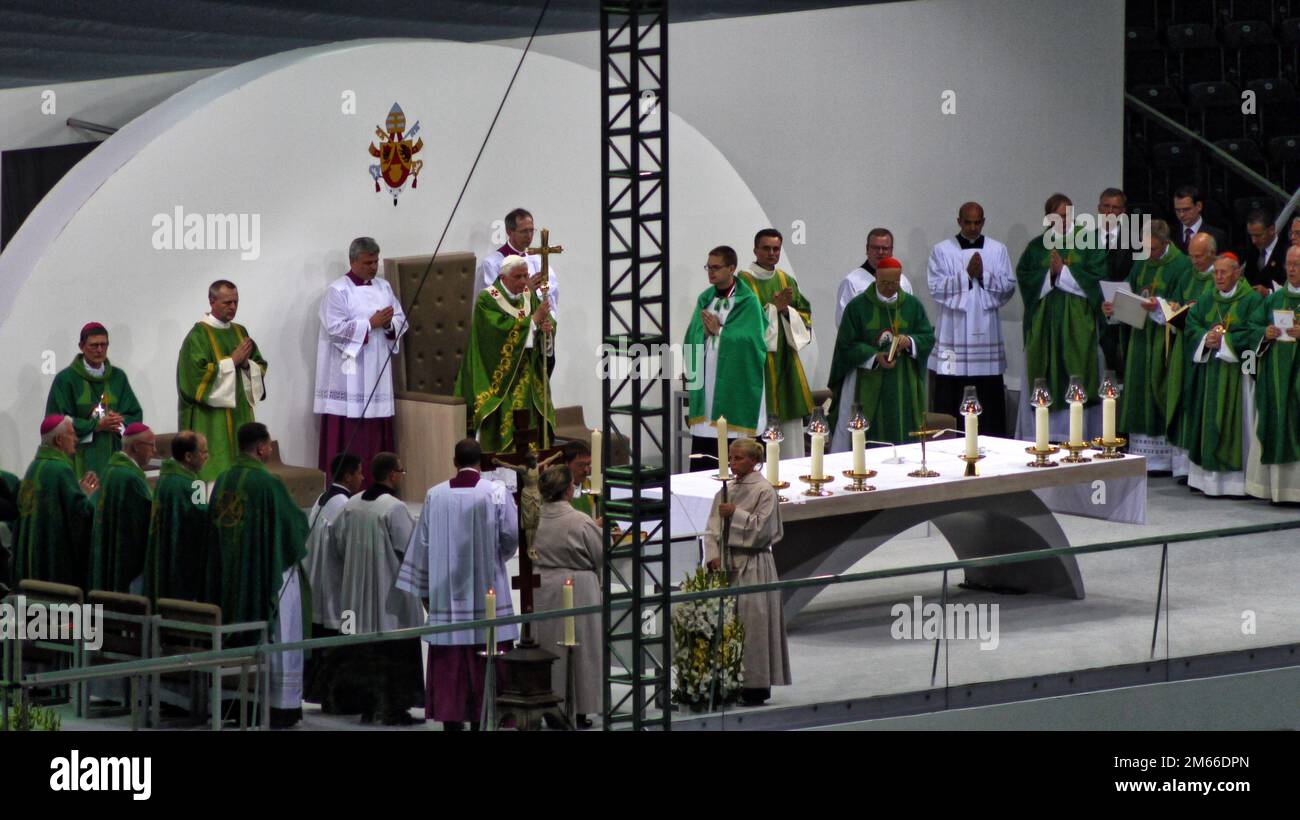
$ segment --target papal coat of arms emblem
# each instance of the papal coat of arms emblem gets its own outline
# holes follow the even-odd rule
[[[375,192],[381,192],[380,181],[387,187],[395,205],[409,178],[412,189],[418,186],[418,176],[424,163],[413,156],[423,149],[423,140],[417,138],[420,127],[418,119],[410,131],[406,133],[406,117],[400,105],[394,103],[387,116],[384,127],[376,127],[375,132],[379,138],[378,146],[372,142],[369,146],[369,153],[379,159],[379,163],[370,165],[369,170],[375,184]]]

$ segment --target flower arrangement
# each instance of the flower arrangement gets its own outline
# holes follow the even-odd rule
[[[22,712],[15,707],[10,709],[9,716],[9,731],[59,731],[61,727],[61,718],[55,710],[32,705]]]
[[[674,701],[696,711],[715,708],[738,699],[743,683],[742,665],[744,642],[743,626],[737,617],[735,597],[681,603],[675,606],[672,614]],[[721,589],[728,586],[726,574],[699,567],[684,579],[681,590],[687,592]],[[721,634],[715,638],[719,624],[719,601],[723,601],[721,615]]]

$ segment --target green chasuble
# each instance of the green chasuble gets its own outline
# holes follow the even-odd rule
[[[797,350],[791,345],[786,333],[789,320],[786,316],[778,316],[776,332],[776,352],[767,351],[765,369],[765,390],[768,422],[800,420],[811,413],[813,403],[809,384]],[[765,314],[774,296],[789,286],[792,290],[791,309],[796,312],[810,333],[812,326],[810,303],[801,292],[794,277],[778,268],[766,279],[752,271],[739,271],[738,276],[754,291]]]
[[[542,332],[533,331],[533,347],[527,347],[527,335],[531,328],[531,315],[536,310],[533,294],[527,290],[513,297],[498,278],[495,284],[480,293],[475,304],[468,346],[463,358],[457,379],[456,394],[464,399],[469,408],[471,433],[475,433],[484,452],[506,452],[514,448],[514,410],[529,410],[529,426],[538,431],[543,417],[549,429],[545,437],[548,443],[554,441],[555,416],[553,392],[548,384]],[[557,330],[556,319],[552,314],[551,321]]]
[[[1211,297],[1197,302],[1190,312],[1185,327],[1188,362],[1189,401],[1184,414],[1183,445],[1192,463],[1209,472],[1244,470],[1242,455],[1242,426],[1243,354],[1257,347],[1264,330],[1259,309],[1262,299],[1242,278],[1229,295],[1215,291]],[[1213,327],[1222,324],[1227,330],[1224,342],[1238,361],[1227,361],[1217,358],[1217,350],[1206,350],[1207,360],[1199,363],[1192,360],[1205,334]]]
[[[1188,334],[1185,328],[1174,336],[1169,358],[1171,368],[1176,357],[1180,371],[1180,395],[1169,416],[1167,431],[1168,441],[1178,447],[1184,447],[1185,430],[1184,419],[1185,411],[1191,401],[1192,380],[1189,368],[1191,352],[1187,347]],[[1213,268],[1203,273],[1197,271],[1190,264],[1183,280],[1178,302],[1182,304],[1193,303],[1212,298],[1215,291]],[[1200,342],[1196,340],[1191,347]]]
[[[131,582],[142,574],[149,530],[152,496],[144,471],[125,453],[119,451],[110,458],[97,499],[95,520],[92,534],[90,589],[124,593],[130,592]]]
[[[1130,329],[1126,353],[1124,388],[1119,401],[1117,431],[1124,434],[1136,433],[1154,437],[1166,436],[1170,422],[1181,396],[1184,371],[1182,333],[1154,321],[1154,311],[1141,329]],[[1190,261],[1171,243],[1162,258],[1136,261],[1127,280],[1134,294],[1148,298],[1161,297],[1177,303],[1183,291],[1183,282],[1191,273]]]
[[[720,295],[716,287],[710,286],[698,296],[685,337],[684,365],[689,395],[688,424],[707,423],[713,426],[719,417],[725,417],[729,430],[745,435],[756,435],[761,408],[767,347],[765,340],[766,317],[753,290],[736,280],[727,295]],[[704,309],[724,317],[720,334],[715,337],[706,335],[701,313]],[[713,401],[709,407],[709,390]]]
[[[121,449],[121,439],[119,430],[95,431],[99,420],[91,417],[97,406],[102,405],[105,410],[119,413],[123,418],[123,427],[142,420],[142,410],[124,373],[105,361],[103,376],[96,376],[86,370],[83,356],[78,354],[72,364],[56,375],[49,391],[45,415],[62,414],[71,416],[78,442],[74,465],[78,478],[89,472],[94,472],[102,480],[110,456]]]
[[[829,422],[832,432],[847,422],[851,408],[842,404],[841,389],[847,376],[856,369],[855,401],[870,424],[869,439],[897,443],[910,443],[916,440],[909,434],[922,428],[926,407],[925,387],[927,362],[935,341],[934,331],[919,300],[900,290],[894,303],[881,302],[874,283],[849,303],[843,314],[833,354],[829,383],[833,396]],[[873,355],[890,350],[895,334],[909,335],[916,349],[915,357],[908,351],[897,351],[894,368],[888,369],[879,364],[869,370],[864,366]]]
[[[205,596],[205,572],[212,530],[201,482],[198,476],[173,459],[167,459],[162,464],[154,495],[145,561],[143,594],[153,600],[168,598],[187,600],[203,600]]]
[[[575,493],[571,500],[571,506],[575,509],[595,519],[594,508],[590,494],[583,493],[579,494],[575,490]]]
[[[1261,446],[1260,458],[1261,464],[1282,464],[1300,461],[1300,358],[1296,353],[1299,342],[1285,342],[1274,340],[1263,343],[1258,357],[1255,381],[1256,432]],[[1274,311],[1300,311],[1300,294],[1292,293],[1284,286],[1261,301],[1255,323],[1264,329],[1273,324]]]
[[[311,622],[311,600],[309,583],[301,575],[300,561],[306,556],[306,543],[309,527],[306,516],[293,500],[284,484],[257,459],[241,454],[230,467],[218,477],[210,498],[209,516],[215,531],[212,552],[209,556],[207,594],[210,600],[219,602],[225,623],[274,620],[286,569],[297,567],[300,574],[304,630]]]
[[[41,445],[21,484],[18,495],[19,515],[14,546],[16,580],[35,579],[81,587],[85,584],[95,506],[80,488],[71,457],[52,447]]]
[[[209,447],[209,458],[199,475],[204,481],[212,481],[238,457],[237,430],[244,424],[255,420],[253,404],[266,398],[264,393],[250,402],[247,393],[246,372],[233,368],[233,363],[222,364],[248,335],[243,326],[231,322],[223,329],[201,320],[192,327],[182,344],[177,363],[177,379],[179,414],[178,431],[191,430],[206,436]],[[250,360],[256,363],[264,375],[267,365],[255,342]]]
[[[1106,251],[1074,248],[1057,250],[1086,298],[1054,288],[1040,298],[1044,282],[1050,273],[1052,247],[1048,247],[1046,234],[1028,244],[1017,265],[1016,275],[1024,307],[1023,327],[1028,384],[1031,389],[1036,378],[1045,378],[1053,400],[1051,407],[1055,411],[1067,408],[1065,393],[1072,375],[1081,376],[1090,404],[1096,402],[1099,383],[1098,362],[1099,338],[1097,316],[1101,308],[1102,299],[1099,284],[1106,274]],[[1075,234],[1075,245],[1079,244],[1085,232],[1081,227]]]

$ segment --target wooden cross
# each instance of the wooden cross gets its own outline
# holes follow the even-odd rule
[[[533,590],[541,586],[541,576],[535,573],[530,553],[533,545],[529,543],[523,526],[521,492],[524,484],[521,477],[516,484],[515,498],[517,507],[519,540],[519,573],[512,578],[512,588],[520,591],[521,601],[521,615],[534,612]],[[535,454],[539,463],[560,448],[536,452],[535,443],[538,430],[529,426],[531,413],[527,410],[514,410],[514,453],[484,454],[482,465],[486,470],[495,469],[494,461],[517,465],[526,465],[529,456]],[[530,645],[534,642],[531,623],[524,623],[521,643]]]

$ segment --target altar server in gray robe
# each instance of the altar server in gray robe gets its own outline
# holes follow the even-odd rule
[[[421,626],[425,617],[420,596],[394,586],[416,523],[402,500],[396,494],[404,470],[396,453],[382,452],[375,456],[370,469],[375,481],[364,493],[350,498],[331,527],[331,540],[344,558],[339,604],[343,611],[354,613],[356,635]],[[350,674],[340,676],[359,689],[363,724],[378,719],[386,725],[405,725],[414,722],[407,710],[424,702],[424,689],[419,638],[373,643],[350,655]]]
[[[771,583],[779,580],[771,549],[783,536],[776,491],[756,468],[764,459],[763,447],[754,439],[738,439],[729,447],[729,467],[736,478],[728,484],[728,502],[722,503],[720,490],[713,502],[705,533],[705,559],[711,569],[720,569],[724,522],[731,522],[727,533],[728,575],[732,586]],[[760,705],[771,696],[771,687],[791,684],[787,639],[780,591],[738,595],[737,613],[744,627],[744,641],[742,702],[746,705]]]
[[[542,509],[535,545],[536,557],[532,565],[540,572],[541,584],[535,595],[535,609],[539,612],[562,609],[565,583],[572,579],[574,607],[594,605],[601,602],[603,559],[602,533],[591,517],[576,509],[571,504],[574,488],[571,472],[566,466],[549,468],[541,478]],[[600,712],[603,704],[602,641],[600,614],[575,616],[575,637],[579,646],[574,650],[576,723],[582,728],[592,726],[585,714]],[[560,660],[552,665],[552,687],[555,694],[565,695],[567,678],[567,649],[556,644],[564,638],[564,619],[549,619],[535,623],[539,644],[546,650],[558,654]]]
[[[318,499],[309,516],[308,553],[303,565],[311,590],[312,610],[312,637],[330,637],[339,635],[341,614],[339,595],[343,567],[342,552],[335,553],[330,542],[330,525],[342,510],[348,499],[360,491],[364,485],[364,474],[361,459],[352,453],[338,453],[331,462],[332,484]],[[305,664],[304,701],[322,704],[322,711],[327,714],[345,714],[356,710],[346,704],[336,703],[328,697],[336,656],[336,649],[315,649],[307,656]]]

